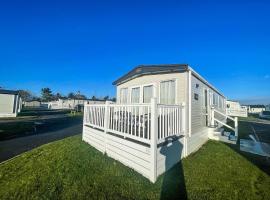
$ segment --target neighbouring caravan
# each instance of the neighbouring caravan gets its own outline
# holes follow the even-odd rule
[[[48,102],[48,108],[51,109],[69,109],[71,110],[78,109],[80,110],[84,105],[85,104],[90,104],[105,103],[105,101],[89,100],[75,99],[59,98],[58,100],[54,101]]]
[[[248,113],[253,114],[257,114],[261,113],[261,112],[266,110],[266,107],[263,105],[249,105],[248,108]]]
[[[240,102],[232,100],[227,100],[226,103],[226,111],[227,115],[231,116],[240,117],[247,117],[248,115],[248,110],[247,106],[242,106],[241,107]]]
[[[117,99],[116,103],[106,102],[106,104],[86,105],[84,112],[83,141],[85,141],[100,151],[134,169],[146,177],[154,183],[158,176],[168,170],[182,158],[187,156],[201,147],[209,138],[219,140],[235,143],[238,134],[237,119],[226,115],[226,98],[223,94],[186,64],[169,64],[167,65],[141,65],[132,70],[118,79],[113,83],[116,87],[117,93]],[[224,125],[234,130],[229,136],[223,136],[222,131],[220,127]],[[233,120],[234,128],[226,124],[227,119]]]
[[[8,90],[0,89],[0,117],[16,117],[19,112],[21,111],[22,105],[22,101],[21,99],[18,91]]]
[[[36,100],[31,100],[33,101],[25,101],[24,103],[24,107],[37,107],[35,108],[40,107],[41,107],[41,102]]]

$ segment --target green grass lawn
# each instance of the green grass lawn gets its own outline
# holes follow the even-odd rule
[[[256,121],[254,122],[258,121],[261,121],[260,117],[259,119],[259,114],[249,114],[248,117],[239,117],[239,120],[244,121]],[[270,119],[262,119],[265,120],[270,120]]]
[[[81,135],[78,135],[45,145],[17,157],[0,165],[0,195],[1,199],[178,199],[186,196],[190,199],[269,199],[270,195],[270,177],[251,162],[228,146],[222,143],[210,141],[197,152],[191,155],[166,173],[158,178],[157,182],[153,184],[136,172],[116,161],[107,157],[87,144],[81,141]]]

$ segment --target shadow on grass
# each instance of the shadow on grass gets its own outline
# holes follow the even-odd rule
[[[160,150],[160,153],[165,156],[165,174],[163,175],[163,179],[161,193],[160,199],[187,199],[186,187],[185,182],[182,164],[181,161],[181,156],[183,152],[183,145],[179,142],[178,138],[167,138]],[[177,161],[180,161],[175,165],[173,164]]]

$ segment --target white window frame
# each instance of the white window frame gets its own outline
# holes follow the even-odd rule
[[[213,91],[212,94],[213,94],[212,97],[213,101],[212,102],[213,106],[214,106],[218,107],[218,94],[217,96],[216,92]],[[215,98],[216,96],[217,98]]]
[[[159,94],[158,101],[160,105],[161,103],[161,84],[162,82],[173,81],[175,82],[175,100],[174,104],[178,104],[177,103],[178,98],[177,100],[178,94],[177,90],[178,86],[177,79],[175,78],[171,79],[166,79],[159,81],[158,85],[159,83]]]
[[[139,88],[139,102],[140,104],[141,102],[141,86],[134,86],[136,87],[131,87],[130,89],[130,93],[129,98],[130,96],[129,101],[132,105],[133,104],[139,104],[137,103],[133,103],[132,100],[132,90],[135,89]]]
[[[213,91],[211,90],[209,90],[209,97],[210,107],[214,106],[213,102],[214,96],[213,98],[214,94],[213,96]]]
[[[153,97],[156,97],[156,94],[154,82],[153,84],[148,84],[142,85],[142,101],[140,101],[144,104],[148,104],[146,103],[144,103],[144,95],[143,97],[144,93],[144,87],[147,87],[152,86],[153,88],[153,92],[152,90],[153,94]]]
[[[127,87],[122,87],[124,88],[119,88],[119,100],[120,104],[127,104],[129,99],[129,88]],[[127,98],[127,102],[125,103],[122,102],[122,100],[121,96],[122,92],[120,92],[124,89],[127,89],[127,96],[128,94]]]
[[[143,88],[146,86],[153,86],[153,97],[156,97],[156,83],[145,83],[147,84],[137,85],[129,87],[128,91],[129,95],[129,101],[131,104],[131,100],[132,96],[131,98],[132,89],[135,88],[140,88],[140,99],[139,104],[146,104],[148,103],[143,103]]]
[[[201,99],[203,99],[201,102],[203,103],[201,105],[204,110],[205,108],[206,102],[205,95],[205,91],[207,91],[207,98],[208,102],[207,103],[209,108],[210,104],[209,106],[210,102],[210,99],[209,101],[210,95],[210,93],[209,88],[205,87],[202,87],[202,94]]]

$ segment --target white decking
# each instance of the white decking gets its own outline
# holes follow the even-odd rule
[[[158,176],[167,170],[180,160],[185,154],[184,150],[185,120],[185,108],[184,104],[180,106],[178,105],[161,105],[156,103],[156,99],[152,98],[151,104],[140,104],[122,105],[109,103],[97,105],[85,105],[85,109],[83,133],[83,140],[100,151],[130,167],[137,171],[153,182],[155,182]]]
[[[151,104],[115,104],[107,102],[104,104],[85,104],[84,113],[83,140],[98,150],[119,161],[131,168],[140,173],[154,183],[158,176],[168,170],[182,158],[197,150],[208,140],[218,123],[221,126],[226,126],[234,130],[236,137],[238,131],[237,118],[230,117],[214,109],[209,114],[212,128],[206,127],[198,132],[189,135],[186,128],[188,123],[186,120],[187,116],[187,110],[185,104],[177,105],[167,105],[157,104],[156,99],[152,97]],[[235,126],[231,127],[226,124],[226,119],[234,120]],[[221,121],[219,115],[223,116],[225,122]]]

